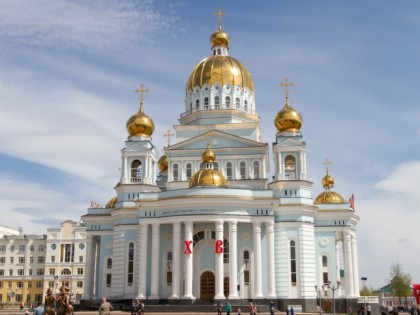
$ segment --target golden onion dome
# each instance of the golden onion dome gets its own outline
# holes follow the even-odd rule
[[[229,45],[230,39],[228,34],[224,32],[220,27],[218,30],[211,35],[210,39],[211,47],[220,46],[228,47]]]
[[[293,132],[298,132],[302,126],[303,120],[300,113],[290,106],[288,100],[288,96],[286,96],[286,103],[282,110],[279,111],[276,116],[274,122],[278,132],[288,131]]]
[[[341,204],[346,203],[343,198],[339,193],[332,191],[325,191],[323,192],[317,196],[314,203],[317,204]]]
[[[322,183],[324,188],[332,188],[334,185],[334,180],[328,173],[328,171],[326,175],[322,180]]]
[[[128,132],[130,136],[149,137],[153,134],[154,128],[154,123],[152,119],[144,113],[143,108],[141,104],[139,111],[137,113],[130,117],[126,124],[126,127]]]
[[[228,84],[232,86],[239,86],[243,88],[247,88],[254,93],[254,84],[251,76],[247,69],[237,59],[224,55],[215,55],[207,58],[198,63],[191,73],[187,82],[186,91],[193,91],[195,87],[202,87],[206,84],[210,86],[217,83],[221,85]]]
[[[114,197],[110,199],[107,203],[105,208],[115,208],[115,205],[117,201],[117,197]]]
[[[159,158],[158,163],[159,170],[161,173],[167,170],[168,168],[168,159],[166,155],[164,155]]]
[[[202,161],[205,163],[213,163],[215,160],[215,156],[214,152],[210,149],[209,145],[208,145],[206,150],[202,153]]]

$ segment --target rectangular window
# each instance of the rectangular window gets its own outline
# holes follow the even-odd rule
[[[60,261],[63,262],[74,262],[74,244],[61,244],[61,256]]]
[[[107,287],[111,287],[112,279],[112,274],[108,273],[106,276],[106,285]]]
[[[31,245],[30,247],[30,251],[33,252],[34,250],[34,245]]]
[[[37,269],[37,275],[44,275],[44,269]]]
[[[55,275],[55,268],[50,268],[49,271],[49,275]]]
[[[0,269],[0,276],[4,276],[4,269]]]
[[[39,245],[38,247],[38,251],[41,252],[43,252],[45,248],[45,246],[43,245]]]
[[[38,257],[38,263],[44,263],[45,261],[45,257]]]
[[[4,245],[0,245],[0,252],[5,252],[6,250],[6,246]]]
[[[83,288],[83,281],[77,281],[77,288]]]
[[[5,257],[0,257],[0,263],[3,264],[5,263]]]
[[[48,284],[48,288],[53,289],[54,287],[54,281],[49,281]]]
[[[55,256],[51,256],[51,262],[53,262],[54,264],[55,260]]]
[[[25,263],[25,257],[24,256],[20,256],[19,258],[18,256],[18,261],[20,264]]]
[[[244,285],[249,285],[250,283],[250,274],[249,270],[245,270],[244,273]]]
[[[0,282],[0,289],[3,288],[3,282]]]
[[[328,285],[328,272],[323,272],[323,281],[324,285]]]
[[[30,263],[32,264],[34,262],[34,258],[32,255],[30,258]]]
[[[290,264],[291,280],[291,284],[292,286],[296,286],[297,284],[297,275],[296,256],[296,248],[295,241],[291,240],[293,241],[290,241]]]
[[[19,281],[17,283],[17,288],[23,288],[23,282]]]
[[[9,276],[13,276],[13,269],[9,269]]]
[[[23,276],[24,274],[24,269],[18,269],[18,275]]]
[[[15,302],[22,302],[22,294],[15,294]]]
[[[4,295],[0,294],[0,302],[3,302],[3,296]]]
[[[35,294],[35,302],[42,302],[43,296],[42,294]]]
[[[26,298],[26,302],[31,302],[31,294],[27,294]]]
[[[168,271],[166,274],[166,281],[167,285],[172,285],[172,271]]]
[[[30,269],[29,268],[28,273],[30,276],[33,275],[33,271],[34,270]]]
[[[84,259],[83,260],[83,256],[79,256],[79,262],[82,263],[83,263]]]
[[[26,251],[26,245],[19,245],[19,251]]]
[[[36,288],[43,288],[43,282],[36,282]]]
[[[77,274],[79,275],[83,275],[84,273],[84,272],[83,268],[77,268]]]
[[[32,288],[32,282],[28,282],[28,288]]]

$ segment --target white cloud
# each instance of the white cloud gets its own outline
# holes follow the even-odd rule
[[[108,49],[128,44],[131,40],[135,42],[152,39],[155,32],[169,29],[170,24],[176,19],[167,12],[163,13],[153,7],[153,1],[149,0],[142,1],[116,0],[67,1],[61,0],[50,1],[46,0],[20,0],[16,1],[0,1],[0,37],[18,45],[41,47],[52,47],[62,50],[73,49],[90,51],[100,49]]]

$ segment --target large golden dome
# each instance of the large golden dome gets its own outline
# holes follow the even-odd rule
[[[114,197],[110,199],[107,203],[105,208],[115,208],[115,205],[117,201],[117,197]]]
[[[154,124],[152,119],[144,113],[143,108],[141,104],[139,111],[128,119],[126,126],[127,130],[130,136],[149,137],[153,134],[154,128]]]
[[[288,100],[288,96],[286,96],[286,103],[282,110],[279,111],[276,116],[274,122],[278,132],[288,131],[292,132],[296,132],[300,131],[301,125],[302,127],[303,120],[300,113],[290,106]]]
[[[215,155],[208,145],[206,150],[202,153],[202,160],[205,164],[205,168],[201,169],[194,174],[191,178],[189,182],[189,187],[200,187],[204,186],[211,187],[222,187],[227,188],[227,182],[223,174],[217,170],[213,170],[213,163],[215,159]]]
[[[236,59],[225,55],[214,55],[203,60],[193,69],[187,82],[186,91],[193,91],[195,87],[202,87],[207,83],[210,87],[214,84],[217,83],[221,85],[228,84],[232,86],[239,86],[243,88],[247,88],[254,93],[254,86],[252,78],[247,69]]]
[[[334,179],[329,174],[327,169],[327,173],[326,175],[322,180],[323,186],[325,189],[325,191],[318,195],[315,200],[314,204],[339,204],[346,203],[343,198],[339,193],[332,191],[334,184]]]
[[[168,160],[167,155],[164,155],[159,158],[158,163],[159,170],[161,173],[167,170],[168,168]]]

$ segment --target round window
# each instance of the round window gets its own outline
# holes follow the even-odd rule
[[[57,246],[56,244],[52,244],[51,247],[52,250],[54,250],[58,247]]]
[[[80,243],[79,246],[80,249],[84,249],[85,245],[84,243]]]

